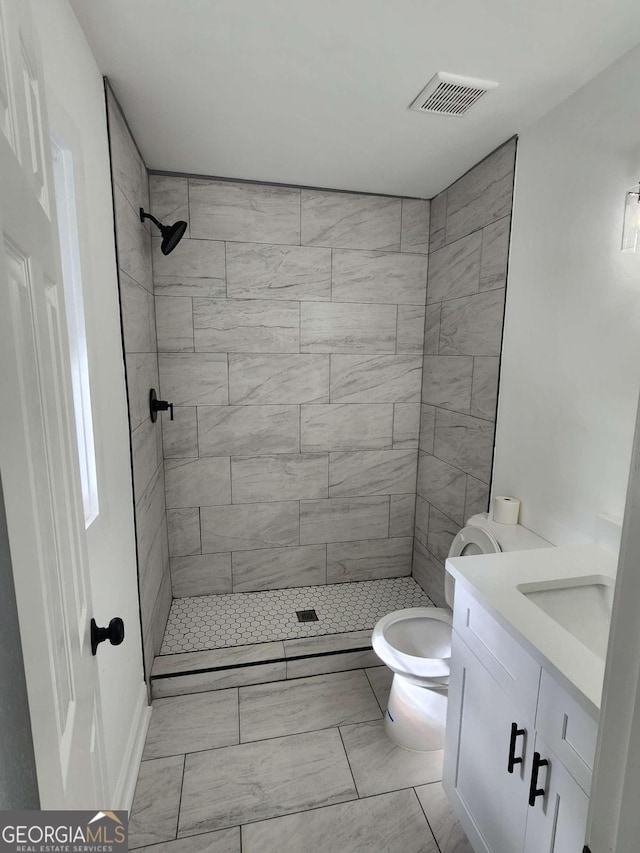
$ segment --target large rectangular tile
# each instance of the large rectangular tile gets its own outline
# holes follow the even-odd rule
[[[458,468],[487,483],[490,481],[494,441],[494,423],[462,414],[439,409],[436,415],[434,450],[435,455]]]
[[[262,501],[295,500],[328,497],[328,454],[301,453],[299,454],[282,454],[270,456],[234,457],[231,461],[232,493],[234,503],[253,503]]]
[[[300,347],[300,319],[298,302],[277,302],[265,300],[202,299],[194,298],[193,304],[194,341],[196,352],[298,352]]]
[[[194,348],[193,307],[192,299],[187,297],[161,296],[156,296],[155,303],[158,352],[193,352]]]
[[[435,425],[436,407],[431,405],[421,404],[421,413],[420,430],[419,447],[422,452],[433,453],[434,440],[435,434]]]
[[[308,656],[315,656],[339,652],[357,650],[369,650],[371,646],[371,629],[366,629],[336,634],[321,635],[285,640],[283,643],[286,660]]]
[[[134,498],[136,503],[142,495],[162,461],[162,451],[160,425],[152,423],[150,419],[146,419],[131,435],[132,468],[134,487]]]
[[[489,497],[490,490],[487,484],[467,474],[467,480],[464,515],[465,520],[478,513],[488,511]]]
[[[174,407],[174,418],[164,417],[162,425],[163,452],[165,458],[198,457],[198,441],[196,407]]]
[[[250,645],[174,654],[161,655],[155,658],[151,675],[156,678],[197,670],[221,668],[240,668],[245,664],[267,663],[283,659],[285,655],[284,648],[282,641],[257,643]]]
[[[242,592],[318,585],[326,583],[326,545],[311,545],[296,547],[265,549],[233,553],[233,592]]]
[[[302,405],[300,413],[301,437],[301,450],[329,450],[386,449],[391,449],[394,423],[393,404],[386,404],[352,404]]]
[[[165,353],[158,356],[161,397],[177,406],[210,405],[223,405],[228,403],[228,371],[226,354],[210,353]]]
[[[412,536],[414,528],[415,506],[415,494],[411,493],[402,495],[390,495],[390,502],[389,537],[397,537]]]
[[[430,201],[425,199],[412,199],[404,198],[402,204],[401,252],[407,252],[429,254],[430,213]]]
[[[195,459],[166,459],[165,464],[165,485],[168,507],[173,508],[206,506],[231,503],[230,463],[228,457],[206,457]]]
[[[329,303],[300,303],[300,352],[339,353],[394,353],[396,346],[397,307],[392,305]]]
[[[251,824],[242,828],[243,853],[299,853],[303,850],[317,850],[323,853],[360,853],[378,851],[386,853],[437,853],[438,849],[413,791],[405,790]],[[467,848],[453,851],[447,849],[446,853],[466,853]]]
[[[425,305],[428,260],[426,256],[368,251],[354,251],[335,249],[333,253],[332,282],[332,298],[334,302],[357,302]]]
[[[477,293],[479,289],[482,236],[482,231],[477,231],[432,253],[429,258],[429,267],[427,297],[428,303],[435,303]]]
[[[152,694],[154,699],[186,694],[228,689],[247,685],[265,683],[273,681],[280,681],[286,678],[286,662],[282,661],[232,669],[224,669],[180,676],[152,679]]]
[[[420,412],[420,403],[396,403],[394,407],[393,430],[393,449],[417,449],[419,442]]]
[[[228,243],[227,248],[227,295],[237,299],[255,299],[327,301],[331,300],[331,249],[302,246],[271,245],[255,243]]]
[[[134,210],[117,183],[114,188],[115,217],[117,240],[117,253],[118,267],[152,293],[153,288],[152,279],[151,238],[145,227],[140,220],[138,211]]]
[[[127,126],[125,119],[110,88],[106,86],[106,99],[108,111],[110,155],[113,179],[123,192],[133,209],[145,205],[147,189],[146,169]]]
[[[267,405],[263,406],[199,406],[197,412],[199,452],[201,456],[266,454],[271,453],[294,453],[300,450],[300,416],[299,407],[294,405]]]
[[[172,590],[174,598],[228,593],[232,591],[231,553],[221,553],[175,557],[170,559]]]
[[[144,563],[151,549],[156,532],[163,522],[165,513],[165,498],[163,469],[160,465],[137,501],[135,507],[135,511],[137,531],[137,550],[140,563]]]
[[[364,672],[358,671],[326,675],[273,684],[240,688],[240,737],[242,743],[327,728],[347,723],[363,722],[380,718],[380,709]]]
[[[329,355],[242,354],[229,354],[229,375],[230,403],[249,405],[276,404],[329,403]]]
[[[134,353],[126,355],[126,372],[129,414],[129,423],[131,431],[135,430],[139,425],[149,418],[149,392],[151,388],[159,388],[158,367],[158,354],[154,353]]]
[[[239,743],[238,691],[233,689],[157,700],[153,702],[151,720],[144,747],[143,760],[151,759],[231,745]]]
[[[365,672],[378,701],[380,707],[383,712],[387,709],[388,700],[393,679],[394,674],[388,667],[379,665],[378,666],[367,668]]]
[[[196,508],[167,509],[167,522],[169,542],[169,552],[172,557],[195,555],[201,553],[200,511]]]
[[[428,538],[429,516],[430,504],[418,494],[416,498],[415,529],[414,534],[415,540],[425,547],[428,547]]]
[[[301,244],[306,245],[329,246],[333,248],[374,249],[400,251],[402,199],[350,193],[313,190],[301,190]]]
[[[396,344],[396,353],[423,353],[423,346],[425,323],[425,306],[398,305]]]
[[[437,355],[439,352],[441,311],[442,306],[441,303],[433,303],[426,306],[425,321],[424,348],[423,349],[424,355]]]
[[[442,775],[443,749],[429,752],[415,752],[396,746],[385,734],[382,721],[362,723],[341,727],[340,730],[360,798],[441,780]]]
[[[474,362],[473,379],[470,414],[474,416],[494,420],[496,416],[500,359],[496,357],[475,357]]]
[[[411,574],[412,552],[413,544],[412,537],[356,542],[331,543],[327,545],[327,583],[373,580],[380,578],[407,576]]]
[[[401,494],[413,491],[415,487],[417,470],[417,452],[413,450],[385,450],[381,451],[351,451],[331,452],[329,458],[329,497],[349,497],[367,495],[378,495]]]
[[[188,178],[170,175],[159,175],[151,174],[149,180],[150,210],[158,220],[166,224],[170,224],[176,221],[180,220],[189,222]],[[185,236],[189,236],[188,229]]]
[[[178,820],[184,761],[184,755],[170,757],[141,762],[128,826],[129,832],[129,848],[132,849],[175,838]]]
[[[192,237],[209,239],[247,242],[300,244],[300,190],[274,186],[224,181],[189,179],[190,231]]]
[[[123,340],[125,353],[144,353],[155,352],[157,347],[153,295],[146,288],[139,284],[120,269],[119,278],[119,285]]]
[[[468,413],[471,403],[471,399],[474,359],[469,356],[436,356],[424,356],[423,370],[422,401],[426,404]]]
[[[373,651],[366,650],[364,651],[347,651],[343,653],[299,659],[287,660],[286,665],[287,679],[294,679],[352,670],[360,670],[373,665],[378,659]]]
[[[138,582],[141,624],[144,638],[152,645],[153,624],[155,612],[161,588],[169,578],[169,563],[167,528],[165,520],[158,527],[145,559],[139,563],[139,575]],[[171,592],[171,587],[169,583],[169,592]]]
[[[504,308],[504,289],[497,289],[451,301],[442,305],[440,336],[440,355],[500,356]]]
[[[280,502],[210,507],[203,507],[201,511],[202,527],[202,543],[203,553],[209,553],[282,547],[299,544],[299,505],[297,501]]]
[[[444,563],[448,556],[452,543],[460,528],[460,524],[453,521],[431,504],[429,512],[428,545],[429,551],[436,557],[439,562]]]
[[[381,497],[335,498],[324,500],[302,501],[300,505],[300,544],[313,544],[381,538],[387,538],[388,531],[389,496]]]
[[[417,494],[461,524],[465,521],[464,514],[467,476],[458,469],[436,457],[425,453],[420,453]]]
[[[448,606],[444,595],[445,575],[445,569],[417,538],[414,541],[414,548],[412,576],[437,607],[443,607]]]
[[[506,283],[509,248],[511,216],[506,217],[485,227],[482,231],[482,256],[480,274],[480,291],[504,287]]]
[[[240,827],[235,827],[224,830],[188,837],[150,846],[145,853],[241,853]]]
[[[154,291],[156,295],[222,298],[226,297],[225,266],[225,243],[220,241],[187,239],[183,238],[170,255],[165,256],[161,251],[161,239],[154,237],[152,246]]]
[[[187,755],[186,759],[178,835],[182,836],[217,829],[353,799],[356,794],[338,731],[328,730],[226,747],[213,751]]]
[[[370,403],[399,402],[419,402],[422,373],[422,358],[418,355],[362,356],[345,355],[331,355],[331,402]]]
[[[473,853],[473,849],[454,813],[440,782],[435,782],[430,784],[416,787],[415,791],[437,841],[438,846],[441,853]]]
[[[447,194],[446,190],[431,200],[430,213],[430,237],[429,248],[430,254],[445,245],[446,239]]]

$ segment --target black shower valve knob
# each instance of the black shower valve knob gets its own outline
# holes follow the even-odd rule
[[[174,420],[173,404],[163,400],[158,399],[155,389],[151,389],[149,395],[150,417],[152,422],[155,423],[157,419],[157,415],[158,411],[170,411],[170,420]]]

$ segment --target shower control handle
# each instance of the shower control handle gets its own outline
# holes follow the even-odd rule
[[[516,739],[520,736],[526,736],[526,730],[518,728],[517,723],[512,722],[511,727],[510,743],[509,747],[508,764],[508,773],[513,774],[515,764],[523,764],[523,756],[515,757]]]
[[[155,389],[151,388],[149,396],[150,416],[152,422],[155,423],[157,419],[157,415],[158,411],[165,411],[169,410],[170,414],[170,419],[174,420],[173,403],[158,399]]]

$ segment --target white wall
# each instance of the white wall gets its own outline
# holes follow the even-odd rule
[[[622,521],[640,377],[640,255],[620,252],[625,192],[640,180],[640,103],[637,86],[640,69],[640,47],[636,47],[522,134],[519,141],[493,487],[493,494],[513,494],[522,500],[521,522],[558,545],[592,540],[598,513]]]
[[[42,50],[50,128],[72,149],[76,187],[94,427],[96,442],[100,516],[87,531],[95,618],[101,626],[117,615],[125,620],[125,642],[117,648],[103,643],[98,653],[108,779],[111,801],[103,807],[126,807],[136,775],[132,730],[146,719],[139,618],[128,425],[121,337],[108,148],[102,76],[67,0],[37,0],[31,3]]]

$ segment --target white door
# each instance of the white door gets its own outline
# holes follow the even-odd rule
[[[43,80],[27,3],[22,0],[0,0],[0,472],[4,491],[40,794],[42,808],[99,808],[105,796],[97,665],[90,648],[90,594],[83,512],[80,491],[64,302],[52,187],[52,174]]]

